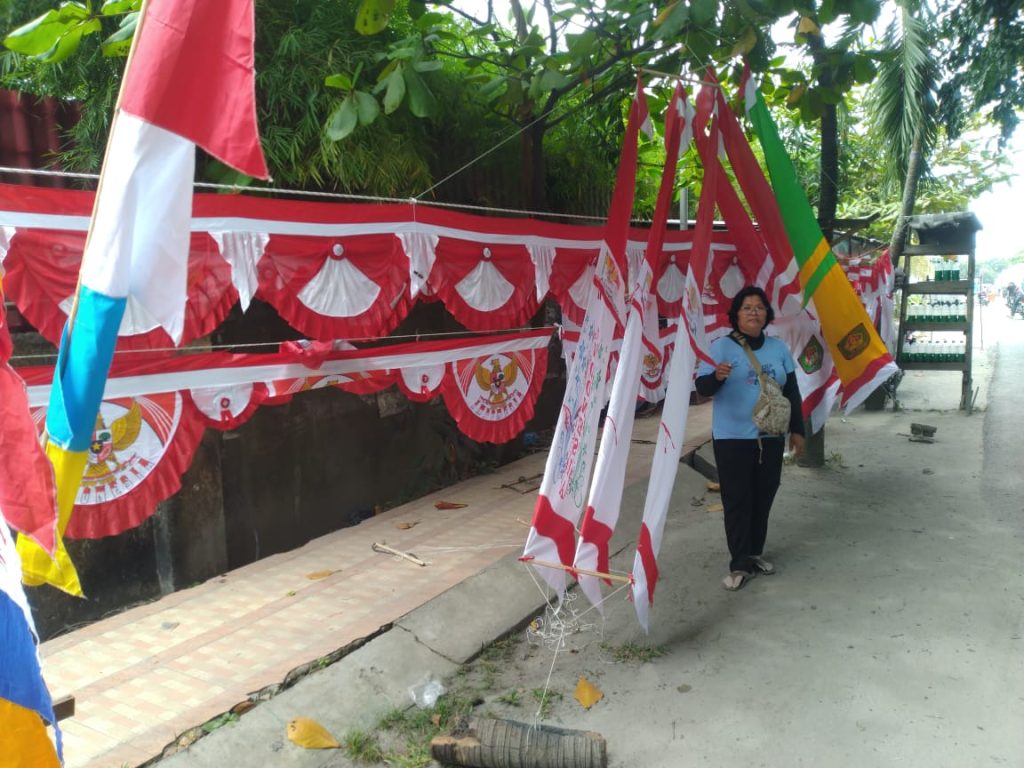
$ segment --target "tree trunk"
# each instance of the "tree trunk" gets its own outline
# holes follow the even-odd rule
[[[916,194],[920,173],[922,158],[923,128],[919,125],[915,131],[908,160],[908,165],[903,190],[901,209],[890,243],[890,257],[894,266],[898,266],[906,243],[907,221],[912,214],[916,200]]]
[[[839,152],[837,110],[835,105],[827,104],[822,116],[820,128],[821,148],[818,212],[818,221],[826,241],[831,244],[834,234],[834,223],[838,200]]]
[[[818,222],[826,241],[831,245],[834,233],[834,224],[838,198],[839,152],[837,107],[833,104],[825,104],[820,126],[821,155],[820,164],[818,213]],[[825,462],[825,447],[824,428],[815,433],[811,432],[809,421],[804,423],[806,434],[804,452],[799,461],[800,466],[816,468],[823,467]],[[832,80],[831,71],[826,68],[819,77],[819,84],[825,87],[831,86]],[[823,48],[823,43],[818,37],[818,46],[814,46]]]
[[[472,718],[452,734],[435,737],[431,743],[431,756],[440,763],[479,768],[607,768],[607,752],[605,739],[596,732],[570,730],[541,725],[536,727],[516,721]]]
[[[520,141],[521,159],[521,192],[522,206],[530,210],[541,211],[546,210],[546,178],[543,146],[544,134],[546,130],[545,122],[541,120],[529,126],[522,132]]]

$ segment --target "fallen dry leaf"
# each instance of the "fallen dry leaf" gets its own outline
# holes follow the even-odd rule
[[[434,505],[436,509],[443,510],[458,509],[467,507],[468,505],[464,503],[451,502],[442,500],[438,500]]]
[[[287,725],[287,735],[289,740],[301,747],[308,749],[325,749],[336,748],[340,746],[336,739],[318,722],[310,718],[299,717],[290,721]]]
[[[441,723],[441,714],[435,714],[431,716],[431,721],[435,726],[440,727]]]
[[[329,570],[323,570],[311,572],[306,574],[306,578],[310,580],[317,580],[325,578],[337,572],[337,570]]]
[[[706,484],[706,489],[710,492],[720,492],[720,485],[718,482],[708,481]]]
[[[256,706],[256,702],[250,699],[246,699],[233,706],[230,710],[231,713],[238,715],[244,714]]]
[[[589,710],[592,706],[603,698],[603,692],[588,681],[585,677],[581,676],[576,687],[575,694],[575,698],[584,708]]]
[[[404,530],[410,529],[417,525],[419,521],[414,521],[412,522],[402,522],[396,523],[395,527],[399,529]]]
[[[721,512],[724,510],[724,506],[721,504],[714,504],[707,507],[706,511],[710,513]]]

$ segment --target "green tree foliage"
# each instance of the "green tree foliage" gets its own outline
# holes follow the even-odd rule
[[[427,199],[600,214],[606,207],[637,67],[645,68],[652,115],[658,120],[674,79],[657,73],[698,72],[714,64],[721,78],[736,83],[741,55],[761,76],[762,90],[777,114],[813,202],[821,199],[822,182],[840,185],[838,216],[894,208],[893,197],[881,195],[880,159],[888,146],[868,129],[860,106],[863,88],[893,56],[861,34],[878,17],[880,0],[665,0],[627,0],[543,2],[549,20],[541,22],[533,3],[510,0],[510,24],[494,17],[494,4],[380,0],[344,4],[332,0],[256,1],[259,119],[274,182],[282,186],[407,198],[433,188]],[[56,3],[52,0],[11,0],[0,15],[15,49],[35,35],[34,52],[2,54],[0,76],[8,87],[71,98],[87,105],[64,164],[72,169],[97,171],[122,66],[123,39],[137,2]],[[836,131],[842,149],[836,171],[821,174],[817,119],[831,108],[838,112]],[[651,211],[662,158],[657,142],[640,146],[642,176],[636,215]],[[702,172],[692,153],[681,165],[681,182],[692,186],[694,202]],[[47,26],[50,44],[21,24],[73,6]],[[203,170],[207,179],[245,182],[212,161]],[[981,169],[989,160],[968,152],[949,167]],[[790,19],[790,39],[772,39],[780,19]],[[944,177],[937,174],[925,198],[937,200]],[[76,45],[78,51],[53,65],[53,52],[67,53]],[[824,28],[840,30],[825,41]],[[69,43],[52,36],[63,29]],[[521,178],[523,189],[509,189]],[[959,180],[961,190],[976,188]]]
[[[952,74],[940,90],[941,116],[950,134],[958,135],[964,126],[964,116],[982,110],[999,126],[1004,141],[1011,137],[1019,121],[1017,113],[1024,108],[1024,4],[1021,0],[960,0],[948,3],[941,25],[945,53],[944,66]]]

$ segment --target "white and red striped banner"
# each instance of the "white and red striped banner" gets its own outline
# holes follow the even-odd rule
[[[576,528],[583,510],[593,466],[600,410],[605,401],[611,346],[616,329],[625,327],[628,229],[635,191],[638,133],[650,120],[639,77],[622,148],[606,229],[606,246],[599,255],[594,276],[594,285],[583,322],[575,355],[569,368],[569,378],[551,446],[529,533],[521,560],[534,563],[539,576],[562,599],[576,548]]]

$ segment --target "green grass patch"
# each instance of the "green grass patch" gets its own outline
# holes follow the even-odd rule
[[[562,693],[555,691],[540,688],[532,690],[532,696],[538,703],[538,717],[545,718],[550,715],[554,702],[563,698]]]
[[[617,646],[602,644],[601,648],[610,655],[613,661],[617,663],[647,663],[665,654],[664,648],[660,646],[647,646],[631,642],[627,642]]]
[[[346,732],[341,741],[342,750],[356,763],[370,764],[382,762],[384,758],[384,753],[375,734],[357,729]]]

